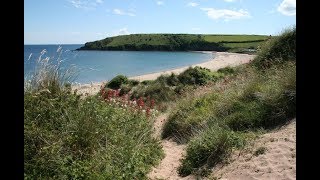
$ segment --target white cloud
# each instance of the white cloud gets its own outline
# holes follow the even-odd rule
[[[186,5],[189,6],[195,7],[199,5],[200,4],[193,2],[191,2]]]
[[[92,10],[96,8],[98,4],[102,4],[103,2],[103,0],[68,0],[71,4],[71,5],[75,7],[75,8],[88,10]]]
[[[164,2],[162,1],[157,1],[157,3],[156,1],[157,5],[164,5]]]
[[[131,12],[127,12],[123,10],[119,9],[113,9],[113,13],[119,15],[124,15],[133,16],[137,16],[135,14]]]
[[[288,16],[292,16],[296,15],[296,0],[283,0],[281,4],[278,6],[277,10],[284,15]]]
[[[122,28],[117,31],[119,32],[114,33],[115,36],[120,35],[127,35],[131,33],[126,29],[128,28]]]
[[[226,2],[235,2],[237,0],[223,0]]]
[[[251,17],[248,11],[241,9],[237,11],[225,9],[221,9],[207,8],[201,8],[201,10],[205,11],[207,13],[208,17],[215,20],[222,19],[226,20],[226,21],[234,19],[238,19]]]

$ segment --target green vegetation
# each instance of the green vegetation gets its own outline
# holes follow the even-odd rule
[[[122,84],[126,84],[128,83],[128,79],[127,77],[122,75],[118,75],[109,82],[108,83],[106,86],[109,88],[114,89],[118,89],[120,88]]]
[[[246,52],[248,48],[249,49],[257,49],[258,46],[268,38],[268,36],[258,35],[212,35],[190,34],[134,34],[130,35],[124,35],[113,37],[106,38],[102,40],[92,42],[88,42],[82,47],[78,50],[129,50],[138,51],[143,50],[150,51],[148,50],[169,51],[202,51],[200,50],[216,51]]]
[[[294,28],[289,28],[284,31],[281,36],[279,36],[268,41],[263,45],[260,52],[259,52],[258,56],[255,60],[254,65],[257,67],[261,69],[270,67],[275,64],[283,63],[287,61],[295,61],[296,59],[296,27],[292,27]]]
[[[200,67],[193,67],[195,68],[190,67],[185,71],[178,75],[173,74],[169,75],[163,75],[159,76],[156,80],[150,81],[144,81],[130,91],[131,99],[136,98],[143,97],[145,101],[148,98],[154,99],[160,107],[159,110],[163,111],[166,110],[168,103],[174,101],[180,97],[181,97],[186,93],[195,88],[202,85],[205,85],[211,82],[214,82],[226,76],[234,73],[231,67],[229,70],[221,70],[221,72],[212,72],[208,69]]]
[[[72,74],[65,73],[56,65],[49,64],[48,61],[39,61],[38,69],[32,79],[25,82],[24,102],[24,122],[25,136],[24,140],[25,170],[25,179],[146,179],[147,172],[163,157],[160,142],[152,137],[152,121],[151,117],[157,113],[153,107],[161,111],[165,111],[169,105],[173,105],[162,133],[162,138],[172,138],[178,142],[187,144],[186,154],[182,160],[178,171],[181,176],[186,176],[190,174],[205,176],[209,174],[212,167],[219,163],[227,161],[229,155],[235,149],[243,148],[248,140],[252,139],[259,131],[271,129],[282,124],[296,116],[296,65],[295,42],[296,30],[293,28],[286,31],[281,35],[271,39],[259,49],[258,56],[249,64],[240,66],[236,68],[226,67],[213,72],[208,69],[199,67],[189,68],[180,74],[163,75],[152,81],[143,81],[129,80],[126,76],[120,75],[114,78],[95,96],[83,97],[71,91],[70,82]],[[256,49],[259,44],[267,39],[267,36],[213,35],[189,35],[155,34],[153,35],[131,35],[114,37],[86,44],[82,49],[122,50],[195,50],[200,47],[209,49],[236,51],[242,48]],[[203,85],[210,86],[210,93],[195,96],[195,90]],[[258,156],[267,150],[263,147],[259,147],[253,154]],[[126,41],[129,45],[122,43]],[[73,72],[68,70],[64,72]]]
[[[254,153],[253,155],[256,156],[258,156],[262,154],[266,154],[264,153],[268,150],[267,149],[266,147],[261,147],[257,148],[257,149]]]
[[[296,76],[295,53],[295,47],[287,45],[284,41],[291,43],[289,40],[295,39],[295,29],[286,31],[283,35],[276,38],[274,42],[281,41],[282,49],[276,51],[281,52],[287,52],[285,57],[282,53],[273,53],[272,58],[279,59],[277,63],[271,63],[269,66],[264,66],[266,61],[265,54],[269,54],[266,49],[274,50],[274,47],[267,47],[265,45],[259,54],[251,64],[243,65],[232,70],[228,68],[222,69],[217,72],[222,73],[233,73],[233,75],[225,77],[223,81],[217,81],[213,87],[212,92],[201,97],[191,97],[181,100],[170,115],[162,133],[163,138],[171,137],[180,143],[187,143],[187,153],[182,161],[182,165],[179,168],[179,174],[185,176],[190,174],[207,175],[211,167],[227,159],[229,154],[233,148],[239,148],[244,146],[247,139],[251,132],[259,131],[261,129],[270,129],[282,124],[296,116]],[[267,44],[273,46],[274,43]],[[267,60],[273,62],[273,59]]]
[[[31,81],[26,81],[24,96],[24,179],[146,179],[146,175],[151,168],[163,157],[160,142],[152,137],[152,121],[143,114],[121,108],[105,102],[98,96],[81,97],[75,93],[71,92],[69,82],[61,76],[51,76],[55,74],[65,74],[57,68],[52,68],[48,63],[47,66],[42,65]],[[45,62],[41,59],[40,63]]]

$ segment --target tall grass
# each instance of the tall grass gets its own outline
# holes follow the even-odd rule
[[[261,49],[258,53],[258,56],[254,59],[253,64],[255,66],[259,68],[259,69],[263,69],[271,67],[272,65],[282,63],[288,61],[296,61],[296,27],[294,26],[295,27],[288,28],[283,31],[280,35],[269,40],[264,44],[263,44]]]
[[[62,61],[61,56],[63,51],[60,46],[57,50],[58,56],[56,59],[52,59],[49,57],[42,57],[46,55],[46,51],[44,48],[35,63],[34,69],[31,75],[25,79],[25,91],[38,92],[36,91],[45,90],[49,91],[53,93],[59,92],[65,88],[69,88],[72,82],[77,78],[78,72],[75,66],[66,67],[62,67]]]
[[[45,61],[39,61],[40,65],[37,68],[31,82],[27,83],[28,88],[25,88],[24,103],[24,171],[25,179],[146,179],[146,175],[152,166],[156,164],[163,155],[161,148],[160,142],[152,137],[152,121],[144,115],[116,106],[110,105],[98,96],[91,96],[82,98],[69,88],[63,86],[72,78],[63,73],[62,69]]]
[[[269,47],[264,47],[262,51],[252,63],[238,68],[235,76],[214,85],[212,93],[199,97],[192,98],[181,102],[175,110],[170,114],[167,122],[164,127],[163,138],[169,137],[173,137],[180,142],[187,143],[187,153],[183,159],[179,171],[180,175],[185,176],[191,173],[197,174],[206,175],[212,166],[225,160],[232,149],[244,146],[247,133],[258,131],[262,129],[271,129],[284,123],[296,116],[296,75],[295,52],[295,44],[289,42],[295,42],[295,29],[287,31],[282,35],[270,41]],[[222,71],[228,72],[230,70],[226,69]]]

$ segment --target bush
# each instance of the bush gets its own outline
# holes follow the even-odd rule
[[[227,75],[235,73],[235,70],[233,68],[229,67],[224,67],[226,68],[222,68],[217,71],[219,73],[223,73],[221,74]]]
[[[120,89],[121,88],[119,95],[121,96],[127,94],[131,91],[132,87],[130,86],[132,85],[125,84],[121,85]]]
[[[139,85],[140,82],[137,80],[128,80],[128,84],[133,87]]]
[[[122,75],[119,75],[115,77],[106,85],[109,88],[114,89],[118,89],[120,88],[122,84],[127,84],[128,82],[128,78],[126,76]]]
[[[155,81],[151,80],[145,80],[140,83],[144,85],[149,85],[153,83]]]
[[[156,102],[166,102],[174,100],[176,97],[176,95],[173,89],[158,82],[156,83],[154,83],[147,86],[140,86],[135,89],[132,94],[132,95],[133,98],[146,97],[144,98],[148,97],[152,99],[156,100]]]
[[[181,83],[185,85],[189,84],[190,85],[203,85],[207,83],[211,80],[210,71],[209,69],[200,67],[196,67],[194,68],[190,67],[185,71],[178,75],[178,78]]]
[[[274,64],[280,64],[287,61],[296,61],[296,27],[293,27],[293,28],[285,30],[280,36],[276,37],[273,38],[267,41],[262,47],[257,56],[253,61],[254,66],[258,67],[259,69],[263,69],[271,67]]]
[[[177,86],[181,83],[180,82],[178,78],[178,76],[173,73],[171,73],[171,75],[167,77],[166,83],[170,86]]]

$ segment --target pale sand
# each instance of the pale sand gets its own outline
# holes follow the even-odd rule
[[[253,142],[253,146],[249,146],[249,148],[243,152],[239,153],[233,153],[233,157],[230,164],[223,167],[215,167],[213,171],[212,178],[215,177],[222,180],[267,180],[272,179],[287,180],[291,180],[296,179],[296,121],[294,118],[289,124],[284,126],[277,130],[274,130],[261,136],[260,138]],[[266,147],[266,153],[258,156],[254,156],[253,153],[260,147]]]
[[[213,71],[215,71],[221,68],[229,66],[232,67],[250,62],[255,56],[256,55],[241,54],[237,53],[217,52],[215,52],[216,56],[212,59],[206,62],[197,64],[190,66],[193,67],[198,66],[207,68]],[[179,68],[171,70],[168,70],[156,73],[147,74],[138,76],[130,77],[130,79],[135,79],[140,81],[149,80],[153,80],[160,76],[161,75],[169,75],[172,73],[179,74],[184,71],[190,67],[186,66],[186,67]],[[209,52],[204,52],[207,53]]]
[[[148,179],[154,180],[161,179],[175,180],[180,179],[187,180],[191,180],[196,179],[192,176],[189,176],[184,178],[180,177],[177,171],[177,169],[180,165],[180,161],[185,154],[185,151],[186,145],[180,145],[173,141],[168,139],[163,139],[165,140],[161,140],[162,147],[164,151],[165,155],[165,157],[161,160],[160,164],[154,167],[153,168],[147,175]],[[154,134],[155,138],[160,138],[163,126],[168,118],[168,114],[162,114],[156,118],[154,124]]]
[[[221,68],[229,66],[232,67],[250,62],[256,56],[254,55],[242,54],[236,53],[218,52],[214,52],[216,54],[215,58],[203,63],[192,65],[192,67],[198,66],[207,68],[213,71],[215,71]],[[161,75],[169,75],[172,73],[178,74],[184,71],[190,67],[184,67],[180,68],[154,73],[131,77],[128,78],[131,79],[135,79],[140,81],[149,80],[154,80]],[[74,91],[76,88],[79,94],[84,94],[93,95],[99,92],[101,85],[106,82],[95,82],[95,83],[79,85],[73,85],[72,88]],[[213,53],[207,51],[203,51],[203,53]]]

